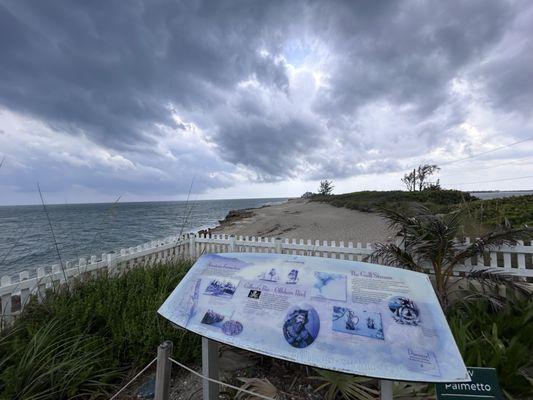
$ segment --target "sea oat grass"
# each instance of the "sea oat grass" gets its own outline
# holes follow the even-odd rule
[[[182,262],[135,268],[118,277],[99,276],[82,283],[73,284],[49,291],[41,304],[33,297],[11,330],[3,332],[0,337],[0,398],[34,398],[28,393],[35,393],[35,398],[50,399],[69,398],[78,393],[83,398],[98,397],[107,391],[111,384],[119,384],[121,373],[126,369],[139,369],[155,357],[158,345],[165,340],[172,340],[174,344],[174,357],[187,362],[200,360],[200,342],[198,336],[177,329],[157,314],[157,310],[190,268],[191,263]]]

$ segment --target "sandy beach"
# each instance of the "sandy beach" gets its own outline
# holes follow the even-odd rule
[[[234,216],[221,221],[221,225],[211,230],[212,233],[222,233],[236,235],[319,240],[370,243],[390,241],[393,234],[388,228],[387,222],[376,213],[369,213],[335,207],[327,204],[300,199],[292,199],[282,204],[267,206],[256,209],[241,210]]]

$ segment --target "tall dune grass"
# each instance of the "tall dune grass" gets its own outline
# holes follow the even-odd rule
[[[199,337],[177,329],[157,314],[157,310],[189,269],[191,263],[181,262],[132,269],[119,277],[110,277],[103,275],[85,282],[57,288],[49,292],[41,304],[33,297],[10,331],[2,332],[0,339],[0,398],[65,399],[78,395],[82,398],[104,398],[113,386],[119,384],[125,370],[139,369],[155,357],[158,344],[165,340],[172,340],[174,344],[174,356],[187,362],[199,360],[201,352]]]

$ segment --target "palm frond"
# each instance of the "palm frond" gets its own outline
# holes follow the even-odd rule
[[[380,392],[371,385],[375,380],[371,378],[356,376],[330,371],[319,369],[314,370],[320,375],[310,377],[310,379],[318,380],[324,383],[315,389],[315,391],[326,389],[325,400],[332,400],[336,399],[338,394],[340,394],[344,400],[353,400],[357,399],[364,400],[374,400]]]
[[[393,382],[393,398],[400,399],[404,398],[407,399],[411,399],[420,397],[427,398],[429,395],[428,390],[429,392],[428,384],[420,384],[409,382]]]
[[[398,267],[420,272],[422,269],[414,258],[410,252],[402,250],[399,246],[391,243],[383,244],[378,242],[375,249],[368,259],[372,262],[378,262],[383,263],[386,265]]]
[[[239,377],[238,380],[244,383],[241,388],[258,394],[264,396],[274,399],[278,398],[280,394],[278,390],[268,379],[250,378]],[[261,399],[261,397],[255,396],[242,392],[240,392],[236,397],[236,399],[246,399],[250,400]]]
[[[531,296],[531,286],[526,283],[517,280],[515,276],[505,271],[501,271],[494,268],[488,268],[486,269],[478,269],[467,272],[464,277],[454,283],[455,284],[465,281],[469,284],[461,290],[468,292],[468,295],[461,297],[465,301],[470,301],[482,298],[486,299],[489,303],[492,309],[496,311],[501,310],[507,300],[507,291],[514,295]]]
[[[465,218],[468,210],[464,208],[445,214],[434,214],[427,208],[421,205],[414,204],[406,209],[380,209],[380,214],[389,221],[390,227],[397,230],[397,235],[403,238],[399,245],[389,244],[376,244],[376,250],[371,254],[370,260],[422,272],[429,267],[434,274],[434,285],[439,299],[444,310],[448,307],[449,300],[448,292],[454,284],[452,277],[457,266],[463,265],[472,257],[481,256],[486,252],[503,245],[516,245],[520,239],[527,240],[533,238],[533,229],[526,226],[518,229],[513,229],[508,226],[502,226],[476,239],[471,244],[461,240]],[[508,279],[496,271],[477,271],[465,279],[469,282],[477,281],[476,287],[480,288],[484,296],[489,296],[494,307],[499,307],[502,300],[498,299],[496,289],[490,285],[508,286],[514,290],[520,290],[515,279]]]
[[[417,214],[413,213],[412,207],[408,207],[409,212],[405,212],[388,208],[382,207],[378,207],[378,213],[384,218],[388,220],[390,229],[397,229],[402,230],[406,226],[408,226],[416,222],[412,217]]]
[[[500,246],[516,246],[519,240],[529,240],[533,235],[533,228],[527,227],[513,229],[509,229],[501,226],[499,229],[490,232],[476,239],[469,245],[468,245],[462,250],[457,253],[454,261],[456,264],[461,263],[466,259],[482,254],[487,250],[491,250]]]

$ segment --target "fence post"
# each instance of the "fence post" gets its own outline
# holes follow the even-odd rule
[[[282,240],[280,238],[276,238],[275,241],[275,252],[279,254],[283,253],[282,252]]]
[[[2,328],[6,328],[11,325],[12,319],[12,301],[11,299],[12,293],[10,292],[1,296],[1,301],[2,309],[0,309],[0,331]],[[1,277],[0,282],[0,287],[3,287],[11,285],[11,276],[6,275]]]
[[[157,357],[156,382],[155,383],[155,400],[169,400],[171,377],[171,363],[170,358],[172,351],[173,345],[171,341],[166,341],[158,346]]]
[[[37,294],[39,303],[41,303],[44,299],[46,292],[45,270],[43,267],[38,267],[36,271],[37,279]]]
[[[197,258],[196,257],[196,249],[195,240],[196,236],[193,234],[191,234],[189,238],[189,255],[191,259]]]
[[[202,336],[202,370],[203,376],[213,379],[219,379],[218,360],[218,343]],[[219,396],[219,388],[218,384],[204,379],[203,382],[203,400],[217,400]]]
[[[380,396],[380,400],[392,400],[393,398],[393,382],[389,380],[385,380],[381,379],[379,380]]]
[[[29,300],[30,292],[30,288],[28,287],[23,287],[21,288],[20,301],[20,311],[23,311],[22,310],[28,301]],[[23,285],[23,282],[29,279],[29,272],[27,271],[21,271],[19,274],[19,280]]]
[[[235,253],[235,247],[236,237],[235,235],[231,235],[229,238],[229,252],[233,253],[234,251]]]
[[[112,276],[118,275],[118,271],[116,268],[117,266],[115,260],[116,259],[115,254],[111,253],[108,253],[106,256],[107,265],[108,269],[108,273],[111,277]]]

